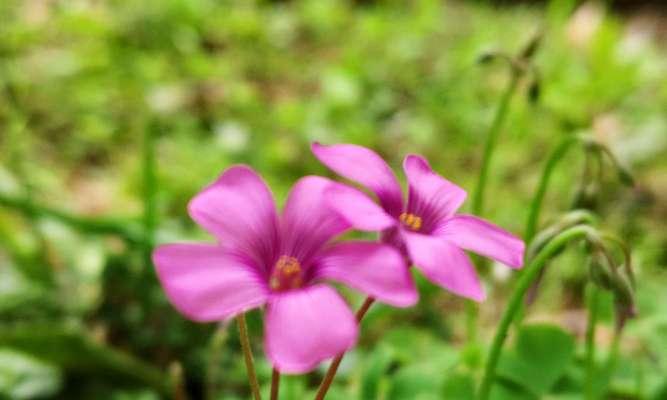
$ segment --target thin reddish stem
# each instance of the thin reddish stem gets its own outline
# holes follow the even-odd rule
[[[331,385],[336,374],[340,364],[343,358],[345,353],[340,353],[332,362],[322,382],[315,398],[317,400],[323,400],[325,397]],[[356,314],[357,322],[361,322],[368,310],[375,300],[374,298],[369,296],[358,310]]]
[[[271,385],[270,400],[278,400],[279,391],[280,379],[280,372],[275,368],[273,368],[272,372]]]

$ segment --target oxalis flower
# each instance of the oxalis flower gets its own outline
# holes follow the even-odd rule
[[[520,268],[523,264],[524,242],[518,238],[490,223],[471,215],[455,214],[466,198],[466,191],[433,172],[427,161],[418,155],[407,155],[403,164],[409,187],[407,202],[403,201],[401,188],[391,169],[379,155],[365,147],[349,144],[340,144],[328,146],[314,143],[311,150],[321,162],[340,175],[364,186],[376,194],[379,205],[360,191],[343,185],[330,189],[327,197],[332,207],[358,230],[380,231],[382,241],[392,244],[402,252],[409,264],[413,263],[431,281],[458,295],[480,301],[486,297],[479,279],[471,262],[464,250],[469,250],[488,257],[514,268]]]
[[[354,241],[331,244],[331,239],[350,228],[350,224],[325,205],[324,194],[328,188],[342,185],[321,177],[310,176],[300,179],[290,191],[282,216],[277,215],[271,192],[259,176],[248,166],[235,166],[226,170],[218,179],[191,200],[189,210],[191,217],[218,240],[218,244],[167,244],[155,249],[153,256],[159,278],[171,303],[188,318],[201,322],[225,320],[251,309],[265,305],[265,349],[273,365],[283,373],[301,373],[312,369],[321,361],[345,351],[355,344],[358,334],[358,327],[352,312],[336,291],[323,282],[327,280],[339,281],[391,305],[404,307],[414,304],[417,299],[416,291],[399,252],[390,246],[372,242]]]

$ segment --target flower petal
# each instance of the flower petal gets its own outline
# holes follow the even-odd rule
[[[252,258],[260,265],[267,265],[274,257],[278,241],[277,218],[272,194],[264,182],[253,170],[246,166],[233,166],[228,169],[212,184],[206,188],[191,200],[188,207],[191,217],[200,225],[219,239],[221,246],[240,252]]]
[[[380,231],[391,227],[395,225],[397,220],[388,214],[370,198],[362,192],[346,185],[337,184],[332,186],[327,190],[326,197],[328,206],[332,208],[346,220],[350,224],[355,228],[366,231]]]
[[[403,202],[401,188],[392,170],[380,156],[368,148],[351,144],[340,144],[327,146],[314,142],[311,147],[314,154],[321,162],[338,174],[367,187],[376,194],[383,208],[391,215],[397,217],[402,210]]]
[[[466,249],[493,259],[514,268],[521,268],[523,265],[523,258],[525,246],[522,240],[506,231],[480,218],[470,215],[457,215],[444,221],[434,234],[445,239],[459,247]]]
[[[288,196],[283,214],[282,225],[283,230],[281,254],[296,257],[300,262],[305,263],[330,239],[348,229],[350,225],[336,212],[328,206],[325,200],[325,191],[336,183],[326,178],[315,176],[307,176],[298,180]]]
[[[322,361],[335,356],[350,349],[356,342],[358,335],[358,328],[354,315],[345,302],[333,289],[325,285],[314,285],[302,289],[289,291],[274,295],[270,298],[266,313],[265,328],[265,349],[272,363],[282,373],[302,373],[310,371]]]
[[[482,301],[485,297],[484,291],[474,268],[468,256],[459,248],[441,238],[403,231],[402,234],[406,243],[410,256],[418,269],[422,271],[429,280],[458,295],[478,301]]]
[[[409,195],[407,211],[421,217],[424,222],[423,229],[427,233],[443,219],[452,216],[463,203],[467,195],[463,189],[433,172],[427,161],[422,157],[415,155],[408,155],[405,159],[403,164],[409,185]]]
[[[342,282],[375,298],[382,302],[399,307],[406,307],[415,304],[418,298],[417,292],[406,262],[399,251],[390,246],[372,242],[364,242],[358,241],[338,244],[327,250],[318,261],[315,274],[317,278],[327,278]]]
[[[268,290],[256,270],[240,257],[229,254],[219,246],[202,244],[166,244],[158,247],[153,253],[153,259],[159,279],[171,303],[182,313],[192,320],[204,322],[228,319],[247,310],[260,306],[265,303],[268,297]]]

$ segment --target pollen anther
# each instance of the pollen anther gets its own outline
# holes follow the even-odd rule
[[[411,213],[409,213],[403,212],[399,217],[399,219],[403,224],[411,229],[416,231],[420,229],[422,225],[422,218]]]
[[[276,290],[294,289],[302,286],[303,282],[303,278],[301,275],[302,270],[299,261],[294,257],[282,255],[278,260],[275,265],[272,275],[269,281],[269,285],[271,289]]]

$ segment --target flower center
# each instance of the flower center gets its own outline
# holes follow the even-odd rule
[[[417,231],[421,228],[422,224],[422,218],[414,214],[410,213],[403,212],[399,217],[400,222],[407,227],[412,230]]]
[[[301,265],[297,259],[293,257],[282,255],[275,265],[269,283],[270,288],[273,290],[279,291],[298,288],[302,286],[303,282],[303,277]]]

